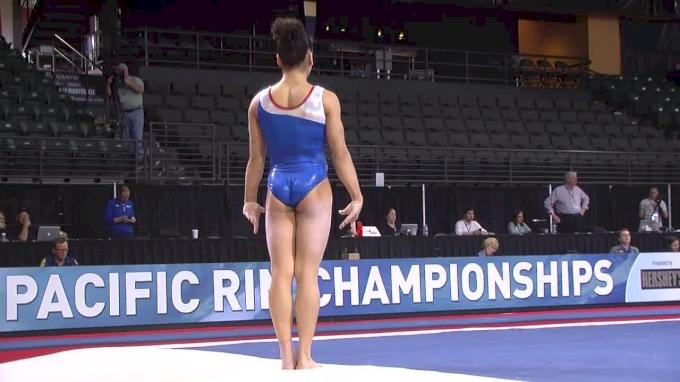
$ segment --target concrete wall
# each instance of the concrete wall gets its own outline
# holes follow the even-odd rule
[[[17,48],[20,47],[21,41],[21,24],[20,8],[17,0],[0,0],[0,32],[5,38],[8,43],[13,43],[13,47]]]
[[[310,81],[332,90],[357,90],[366,89],[383,91],[429,93],[443,94],[452,92],[458,94],[491,94],[516,98],[523,97],[546,98],[567,98],[585,100],[589,99],[588,92],[575,90],[518,88],[513,86],[486,85],[430,82],[422,81],[381,80],[337,77],[331,76],[311,76]],[[139,77],[146,81],[150,80],[174,83],[212,83],[217,82],[224,84],[253,85],[261,87],[274,83],[280,79],[280,73],[240,72],[213,70],[175,68],[157,67],[141,67]]]

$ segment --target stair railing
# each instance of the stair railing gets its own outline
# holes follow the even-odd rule
[[[52,47],[55,52],[59,52],[58,54],[62,57],[66,58],[65,55],[57,45],[59,44],[65,47],[69,53],[76,55],[80,59],[81,63],[80,65],[75,64],[69,59],[68,61],[75,67],[80,70],[85,74],[89,72],[87,69],[89,67],[100,70],[103,74],[104,68],[100,65],[99,65],[83,54],[75,48],[64,39],[57,34],[54,34],[53,38]]]
[[[53,35],[52,46],[52,72],[56,71],[57,57],[58,56],[68,63],[82,74],[85,76],[85,86],[89,89],[90,70],[87,68],[94,68],[100,70],[104,75],[104,71],[103,67],[97,64],[76,49],[64,39],[56,33]],[[69,56],[79,57],[80,65],[74,62]],[[85,100],[86,106],[89,102],[89,91],[87,91]],[[65,47],[65,51],[60,48],[59,46]]]
[[[22,55],[26,50],[40,22],[43,11],[43,0],[20,0],[19,4],[21,11],[22,45],[20,48]]]
[[[102,51],[102,39],[103,33],[100,29],[96,31],[91,33],[86,34],[83,38],[83,45],[84,54],[96,65],[103,66]]]

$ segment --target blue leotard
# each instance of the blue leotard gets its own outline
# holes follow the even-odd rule
[[[295,208],[304,198],[312,190],[327,177],[327,163],[324,150],[325,138],[325,125],[326,119],[322,99],[324,89],[315,85],[301,104],[297,107],[287,108],[276,104],[271,95],[271,86],[259,93],[258,119],[260,127],[270,160],[270,171],[268,177],[268,186],[273,196],[289,207]]]

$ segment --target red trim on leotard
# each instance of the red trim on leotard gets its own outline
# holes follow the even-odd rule
[[[274,106],[280,109],[287,110],[293,110],[298,108],[304,105],[311,96],[315,87],[316,86],[312,86],[308,93],[302,101],[301,103],[293,107],[285,107],[281,105],[278,104],[274,99],[271,92],[272,92],[272,88],[270,86],[268,93],[270,100]]]

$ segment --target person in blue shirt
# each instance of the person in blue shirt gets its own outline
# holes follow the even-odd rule
[[[110,238],[132,238],[134,235],[134,225],[136,221],[135,211],[133,202],[129,200],[130,196],[130,191],[129,187],[123,185],[118,188],[118,193],[117,198],[109,200],[106,205],[105,216],[105,220],[110,230]]]
[[[46,257],[40,262],[40,267],[65,266],[79,266],[78,262],[72,257],[68,255],[69,248],[68,247],[68,241],[65,237],[61,237],[52,241],[52,255]]]
[[[634,254],[641,253],[637,247],[631,245],[631,234],[629,230],[624,228],[619,231],[619,244],[611,248],[610,253],[614,254],[615,253],[626,253],[624,254],[632,253],[636,253]]]

